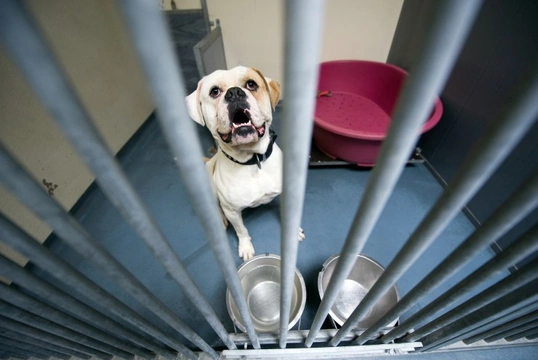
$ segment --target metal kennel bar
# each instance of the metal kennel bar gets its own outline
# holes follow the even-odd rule
[[[469,314],[462,314],[465,316],[458,320],[426,336],[422,340],[424,347],[417,351],[422,352],[432,350],[449,345],[473,335],[475,329],[479,328],[483,325],[490,323],[490,326],[495,326],[495,319],[501,318],[506,315],[509,321],[509,314],[514,312],[531,304],[538,300],[538,281],[535,280],[513,291],[499,299]]]
[[[25,14],[21,5],[6,9],[13,18],[8,22],[4,30],[5,42],[12,56],[35,93],[60,127],[80,156],[96,176],[96,180],[102,190],[136,231],[170,275],[182,289],[192,303],[203,315],[225,344],[231,349],[235,348],[235,344],[229,340],[227,331],[178,258],[175,252],[131,185],[90,119],[89,115],[78,98],[66,75],[57,63],[29,16]],[[126,290],[157,315],[214,358],[218,355],[197,335],[184,324],[152,294],[138,289],[143,287],[124,269],[117,265],[105,267],[110,272],[115,272],[122,275],[116,278],[120,284],[127,283]],[[105,259],[109,255],[103,254],[100,259]]]
[[[17,307],[0,300],[0,315],[5,317],[47,332],[72,341],[78,343],[85,345],[111,355],[119,357],[123,359],[129,359],[133,357],[133,354],[124,351],[86,336],[30,313]]]
[[[305,344],[311,346],[317,333],[321,327],[343,284],[356,260],[356,256],[361,250],[366,242],[398,180],[418,138],[420,128],[431,111],[431,107],[437,94],[442,90],[481,5],[482,1],[451,0],[442,2],[433,26],[419,57],[415,68],[403,88],[397,103],[389,131],[383,143],[379,157],[366,186],[360,205],[344,245],[340,253],[340,258],[316,315]],[[354,324],[348,319],[343,328],[331,342],[334,347]],[[391,278],[385,276],[385,283],[379,283],[378,289],[384,288],[395,281],[402,271],[398,269]]]
[[[535,316],[533,321],[530,317],[528,320],[528,322],[505,331],[501,333],[483,340],[487,342],[492,342],[504,338],[508,341],[512,341],[533,333],[537,331],[538,325],[538,320],[536,320],[537,316]]]
[[[35,353],[42,355],[46,357],[53,357],[66,360],[70,358],[70,356],[54,351],[38,347],[38,346],[30,344],[17,341],[6,337],[0,336],[0,344],[6,346],[15,348],[26,349]]]
[[[506,321],[501,325],[496,326],[484,331],[480,331],[477,335],[474,335],[462,341],[466,344],[471,344],[477,341],[488,339],[493,337],[502,332],[509,330],[514,327],[527,323],[529,321],[538,319],[538,310],[531,310],[538,308],[538,305],[533,304],[519,310],[516,315],[510,314],[514,316],[520,316],[513,320]]]
[[[361,354],[393,354],[412,351],[429,351],[464,339],[468,343],[485,338],[486,343],[504,337],[507,341],[536,334],[538,289],[538,263],[537,259],[485,290],[406,336],[398,344],[389,344],[467,294],[474,288],[538,249],[538,229],[537,225],[484,265],[393,330],[384,328],[438,285],[463,268],[477,254],[528,215],[538,205],[538,175],[534,176],[497,210],[490,219],[431,272],[371,328],[361,331],[353,328],[378,300],[413,264],[484,183],[531,126],[538,114],[538,68],[528,77],[516,100],[497,118],[409,240],[340,330],[320,329],[356,259],[371,234],[403,170],[437,94],[442,90],[483,1],[479,0],[443,0],[427,40],[397,104],[392,123],[340,254],[340,259],[309,330],[288,331],[298,247],[297,237],[303,211],[318,73],[318,61],[325,0],[287,1],[283,131],[284,167],[282,201],[280,331],[272,335],[256,333],[217,204],[208,180],[199,139],[184,102],[184,83],[167,28],[158,7],[150,0],[118,0],[144,71],[159,114],[160,125],[174,155],[190,199],[247,330],[245,334],[229,334],[208,301],[203,296],[105,144],[57,62],[21,2],[8,0],[0,1],[0,32],[4,44],[37,95],[95,176],[101,188],[229,349],[219,353],[181,320],[97,242],[81,225],[52,199],[4,147],[0,144],[0,180],[17,198],[54,229],[56,234],[87,260],[89,260],[177,333],[173,334],[149,322],[50,251],[0,213],[0,239],[27,257],[31,263],[85,298],[81,301],[0,255],[0,275],[12,281],[13,285],[0,284],[0,344],[8,347],[0,356],[102,359],[163,356],[173,360],[177,355],[171,348],[190,359],[200,358],[176,337],[179,333],[212,358],[331,358]],[[382,344],[333,348],[310,348],[315,341],[337,346],[342,341],[353,341],[357,345],[379,336]],[[103,313],[86,304],[86,300],[101,304]],[[284,349],[291,344],[303,344],[311,349]],[[261,349],[261,344],[278,344],[282,349]],[[254,349],[238,350],[236,344],[251,345]],[[126,323],[151,337],[129,330]]]
[[[421,255],[489,178],[534,123],[538,112],[538,67],[520,90],[522,94],[515,103],[509,103],[506,109],[494,122],[483,137],[477,142],[471,151],[471,155],[462,165],[441,196],[380,278],[357,307],[340,331],[344,333],[356,325],[375,303]],[[331,345],[338,345],[340,333],[331,341]],[[358,341],[358,345],[363,343],[369,338],[365,337]]]
[[[505,340],[509,342],[521,339],[523,337],[533,336],[538,333],[538,322],[533,322],[534,327],[513,335],[505,337]]]
[[[169,336],[153,325],[70,266],[36,241],[0,213],[0,233],[2,240],[27,257],[38,267],[49,270],[50,274],[89,299],[106,307],[110,313],[153,336],[164,343],[174,347],[175,340],[166,338]],[[48,284],[38,279],[25,272],[13,272],[5,277],[15,281],[15,274],[28,274],[18,280],[18,285],[31,289],[43,298],[51,299],[63,310],[67,310],[81,319],[95,326],[101,326],[131,341],[156,353],[171,358],[176,357],[173,353],[164,347],[158,345],[127,329],[96,310],[72,298]],[[3,154],[0,147],[0,165]],[[113,341],[109,335],[109,341]],[[8,269],[7,267],[0,270]]]
[[[440,310],[452,304],[494,274],[504,270],[509,266],[523,259],[538,249],[538,225],[507,248],[500,254],[493,258],[470,275],[443,294],[423,309],[414,315],[415,319],[426,319]],[[501,296],[505,293],[511,290],[515,283],[513,279],[521,279],[521,281],[529,281],[533,280],[532,276],[538,276],[538,273],[532,275],[532,271],[525,270],[528,266],[523,269],[521,269],[502,280],[489,289],[474,297],[472,303],[469,301],[453,310],[430,323],[416,330],[405,338],[407,341],[413,341],[452,322],[464,314],[474,310]],[[454,311],[461,308],[465,309],[460,311]],[[526,277],[520,278],[524,273]]]
[[[318,77],[318,59],[320,51],[323,19],[325,0],[308,1],[308,7],[301,1],[286,1],[286,29],[287,38],[285,50],[285,77],[284,90],[286,94],[286,101],[284,105],[283,124],[283,140],[282,144],[284,153],[283,176],[283,187],[281,209],[282,228],[281,233],[281,249],[282,259],[281,282],[280,311],[280,339],[279,344],[282,349],[286,347],[298,247],[298,232],[301,222],[306,184],[312,130]]]
[[[524,185],[511,197],[500,206],[481,227],[472,234],[438,266],[431,272],[376,323],[360,336],[359,341],[369,339],[376,330],[383,327],[392,320],[397,318],[441,283],[457,272],[477,254],[508,231],[535,208],[538,204],[538,173]],[[409,319],[405,323],[395,328],[380,340],[387,343],[403,335],[418,323],[408,323]]]
[[[13,332],[8,330],[4,328],[0,324],[0,336],[16,341],[22,344],[29,344],[40,347],[40,348],[50,350],[66,356],[70,358],[73,356],[82,359],[86,360],[91,358],[91,356],[83,354],[79,352],[63,347],[59,346],[40,340],[31,337],[23,334]]]
[[[528,301],[528,299],[517,299],[520,300],[525,300],[522,305],[516,303],[515,310],[494,318],[495,319],[484,321],[480,321],[479,325],[473,326],[472,330],[465,332],[460,338],[464,344],[470,344],[484,338],[479,335],[490,330],[508,323],[522,316],[526,315],[530,312],[538,308],[537,303]],[[528,297],[536,299],[536,291],[533,290],[525,295]],[[538,284],[538,282],[534,281],[529,285],[523,287],[523,291],[530,288],[534,284]],[[520,289],[515,293],[521,294],[522,290]],[[512,296],[511,294],[506,296]],[[478,320],[484,320],[482,318]],[[473,322],[477,324],[477,321]]]
[[[259,348],[259,344],[235,265],[231,249],[222,222],[202,158],[201,144],[194,127],[194,123],[189,117],[184,100],[186,96],[183,77],[179,69],[172,42],[162,15],[154,4],[148,1],[138,0],[132,1],[120,0],[119,4],[124,14],[128,29],[131,33],[133,42],[140,58],[147,81],[159,114],[159,119],[163,132],[176,159],[191,202],[204,228],[206,236],[244,323],[254,348]]]
[[[109,354],[72,341],[33,327],[5,317],[0,316],[0,326],[13,332],[26,335],[30,337],[48,342],[52,344],[70,349],[90,356],[94,356],[103,359],[110,360],[113,356]]]

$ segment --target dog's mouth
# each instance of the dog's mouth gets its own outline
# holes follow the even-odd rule
[[[219,135],[224,142],[228,143],[232,142],[232,138],[241,138],[245,140],[250,137],[257,134],[259,138],[263,137],[266,131],[266,127],[265,122],[261,127],[256,127],[252,122],[251,113],[250,115],[249,109],[236,109],[231,117],[231,128],[230,132],[223,134],[219,132]],[[241,143],[245,142],[240,140],[237,142]]]

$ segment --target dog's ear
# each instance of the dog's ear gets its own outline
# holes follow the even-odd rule
[[[265,79],[268,85],[270,99],[273,110],[274,111],[280,99],[280,84],[276,81],[269,78],[265,77]]]
[[[201,87],[203,79],[199,81],[197,89],[192,93],[185,98],[186,103],[189,115],[194,121],[203,126],[205,126],[205,121],[202,112],[201,108],[200,95]]]
[[[251,69],[255,71],[256,71],[262,79],[264,79],[267,88],[269,93],[270,100],[272,107],[273,111],[274,111],[280,99],[280,84],[276,81],[264,76],[258,69],[254,68]]]

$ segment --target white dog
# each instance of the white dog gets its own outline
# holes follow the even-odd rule
[[[276,135],[270,129],[272,121],[272,112],[280,99],[280,86],[278,82],[265,77],[255,68],[237,67],[230,70],[218,70],[200,80],[196,91],[186,97],[186,101],[189,113],[193,120],[203,126],[207,127],[216,141],[219,150],[206,164],[211,180],[213,188],[223,214],[224,227],[228,221],[233,225],[239,239],[238,254],[245,261],[253,257],[255,253],[250,237],[242,218],[242,210],[248,207],[255,207],[269,202],[282,192],[282,151],[275,142]],[[304,233],[300,229],[299,240],[304,239]]]

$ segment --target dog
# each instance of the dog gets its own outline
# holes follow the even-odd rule
[[[185,98],[190,117],[199,124],[208,128],[215,140],[218,149],[216,154],[205,163],[210,177],[213,191],[218,201],[225,229],[230,222],[236,232],[239,241],[238,254],[245,262],[256,254],[250,236],[242,218],[242,210],[268,203],[282,192],[282,170],[283,158],[282,151],[275,142],[276,136],[270,128],[272,121],[272,115],[280,98],[280,84],[276,81],[266,77],[257,69],[239,66],[229,70],[218,70],[202,78],[199,82],[196,90]],[[299,229],[299,241],[305,238],[304,232]]]

